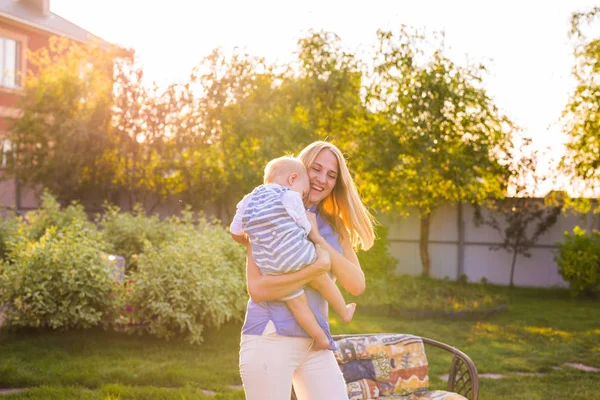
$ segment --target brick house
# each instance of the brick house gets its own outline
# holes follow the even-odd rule
[[[4,134],[10,129],[9,122],[4,117],[14,117],[20,115],[17,107],[22,77],[27,70],[26,50],[35,51],[48,45],[50,36],[63,36],[78,43],[85,43],[102,40],[84,29],[50,11],[50,0],[0,0],[0,169],[5,168],[7,155],[11,150],[11,145]],[[21,187],[15,179],[7,179],[0,182],[0,206],[20,211],[35,208],[38,203],[33,191]]]

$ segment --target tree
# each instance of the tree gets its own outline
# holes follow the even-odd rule
[[[227,220],[234,205],[245,194],[262,181],[263,169],[269,159],[291,150],[286,148],[288,133],[284,126],[280,126],[276,109],[280,101],[274,88],[276,79],[271,66],[262,59],[243,54],[236,51],[229,57],[216,49],[196,67],[189,82],[189,97],[195,96],[190,92],[198,93],[193,103],[184,113],[191,117],[191,128],[178,131],[176,136],[182,162],[181,166],[187,186],[186,201],[195,206],[218,204],[221,218]]]
[[[114,98],[111,122],[108,132],[110,145],[103,155],[104,168],[111,170],[112,184],[128,196],[130,211],[138,203],[146,203],[149,198],[154,201],[154,205],[147,205],[150,211],[168,197],[184,190],[181,176],[175,168],[174,163],[176,153],[173,143],[173,118],[184,108],[177,94],[179,92],[178,85],[174,84],[164,89],[143,82],[143,71],[128,62],[116,63],[115,73]]]
[[[102,192],[107,178],[106,171],[98,168],[97,162],[109,144],[107,140],[107,131],[110,120],[110,110],[112,103],[112,70],[115,53],[93,45],[79,46],[64,38],[52,37],[47,48],[42,48],[28,56],[29,73],[24,81],[23,94],[20,98],[19,107],[23,114],[14,121],[14,125],[8,135],[15,148],[15,158],[10,162],[8,173],[27,185],[48,187],[63,203],[82,198],[89,191]]]
[[[324,139],[335,141],[340,147],[362,127],[366,110],[361,98],[363,72],[361,63],[354,55],[343,48],[340,38],[332,32],[312,32],[298,41],[297,58],[283,76],[282,90],[292,110],[292,126],[300,127],[304,141],[301,147],[313,140]]]
[[[200,93],[183,114],[202,132],[199,136],[184,129],[175,134],[181,158],[188,163],[181,166],[188,189],[185,201],[219,204],[221,219],[228,220],[228,212],[241,197],[262,181],[264,165],[272,158],[291,153],[296,153],[312,140],[329,138],[339,144],[344,142],[364,111],[360,96],[361,73],[354,56],[343,51],[338,37],[329,33],[310,33],[298,42],[297,60],[281,69],[258,58],[234,51],[230,57],[217,50],[203,60],[195,70],[190,81],[190,90]]]
[[[519,157],[514,150],[509,164],[511,188],[514,192],[513,197],[503,198],[493,198],[486,202],[484,206],[475,205],[474,221],[476,226],[486,225],[498,232],[502,241],[501,245],[489,247],[493,250],[498,250],[502,249],[512,254],[512,259],[509,282],[510,287],[514,287],[514,272],[518,256],[531,257],[530,250],[541,236],[549,230],[557,221],[563,206],[563,194],[550,192],[546,198],[535,198],[536,193],[546,178],[542,177],[538,172],[539,151],[530,150],[531,139],[525,138],[522,143],[518,152]]]
[[[600,14],[600,8],[596,7],[586,12],[574,13],[571,18],[571,27],[570,36],[574,43],[574,54],[576,58],[576,63],[573,68],[573,75],[577,81],[577,85],[563,113],[563,131],[568,138],[566,145],[567,151],[560,164],[564,172],[577,179],[583,181],[588,188],[595,191],[600,181],[600,37],[590,37],[586,35],[585,28],[591,24]],[[589,208],[589,202],[585,202]]]
[[[506,187],[507,171],[501,160],[505,157],[512,130],[512,123],[498,111],[482,86],[484,67],[479,65],[459,66],[445,56],[443,45],[438,45],[428,57],[425,51],[425,37],[403,27],[397,35],[382,31],[378,32],[378,44],[374,56],[374,70],[367,88],[366,104],[370,111],[368,128],[356,140],[358,154],[363,154],[356,163],[363,192],[374,206],[385,212],[395,208],[406,211],[408,207],[417,208],[420,220],[420,252],[424,276],[430,276],[430,261],[428,247],[431,212],[444,203],[468,201],[478,203],[492,195],[502,196]]]

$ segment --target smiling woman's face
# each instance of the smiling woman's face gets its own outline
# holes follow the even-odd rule
[[[319,203],[331,193],[336,183],[339,170],[338,162],[336,157],[329,149],[322,149],[317,155],[313,162],[308,169],[308,173],[310,182],[310,190],[308,198],[308,205],[309,207]]]

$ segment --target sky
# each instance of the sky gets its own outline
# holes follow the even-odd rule
[[[256,56],[265,56],[267,60],[284,62],[292,57],[298,39],[306,35],[310,29],[331,31],[337,34],[349,50],[361,51],[374,42],[377,29],[396,29],[403,24],[432,31],[444,31],[446,45],[452,58],[460,64],[468,59],[474,62],[483,62],[488,68],[485,86],[497,105],[524,129],[525,134],[532,137],[537,148],[551,146],[553,156],[560,156],[563,139],[558,120],[574,86],[571,70],[574,63],[573,46],[568,37],[570,17],[573,12],[586,10],[600,3],[589,0],[415,0],[411,1],[401,0],[307,0],[299,1],[251,0],[168,0],[50,0],[50,10],[110,42],[135,49],[139,63],[143,66],[145,77],[163,85],[186,78],[196,64],[218,46],[228,51],[237,46]]]

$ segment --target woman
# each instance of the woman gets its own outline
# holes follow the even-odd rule
[[[313,213],[311,238],[318,247],[318,259],[314,264],[294,273],[276,276],[263,276],[254,262],[251,247],[247,244],[247,284],[251,298],[249,302],[242,333],[240,357],[240,370],[247,400],[285,400],[290,399],[292,384],[299,400],[336,400],[347,399],[345,383],[332,352],[328,350],[317,351],[311,350],[311,339],[299,326],[285,304],[275,300],[304,285],[330,268],[333,276],[353,295],[360,295],[365,290],[365,278],[354,249],[360,246],[365,250],[371,247],[374,241],[373,218],[361,201],[342,154],[332,143],[317,141],[306,147],[298,156],[307,168],[310,181],[310,190],[307,203]],[[306,285],[305,290],[309,305],[314,314],[322,316],[327,320],[327,302],[314,290]],[[331,342],[330,350],[336,349],[335,343]],[[328,325],[325,330],[330,335]]]

